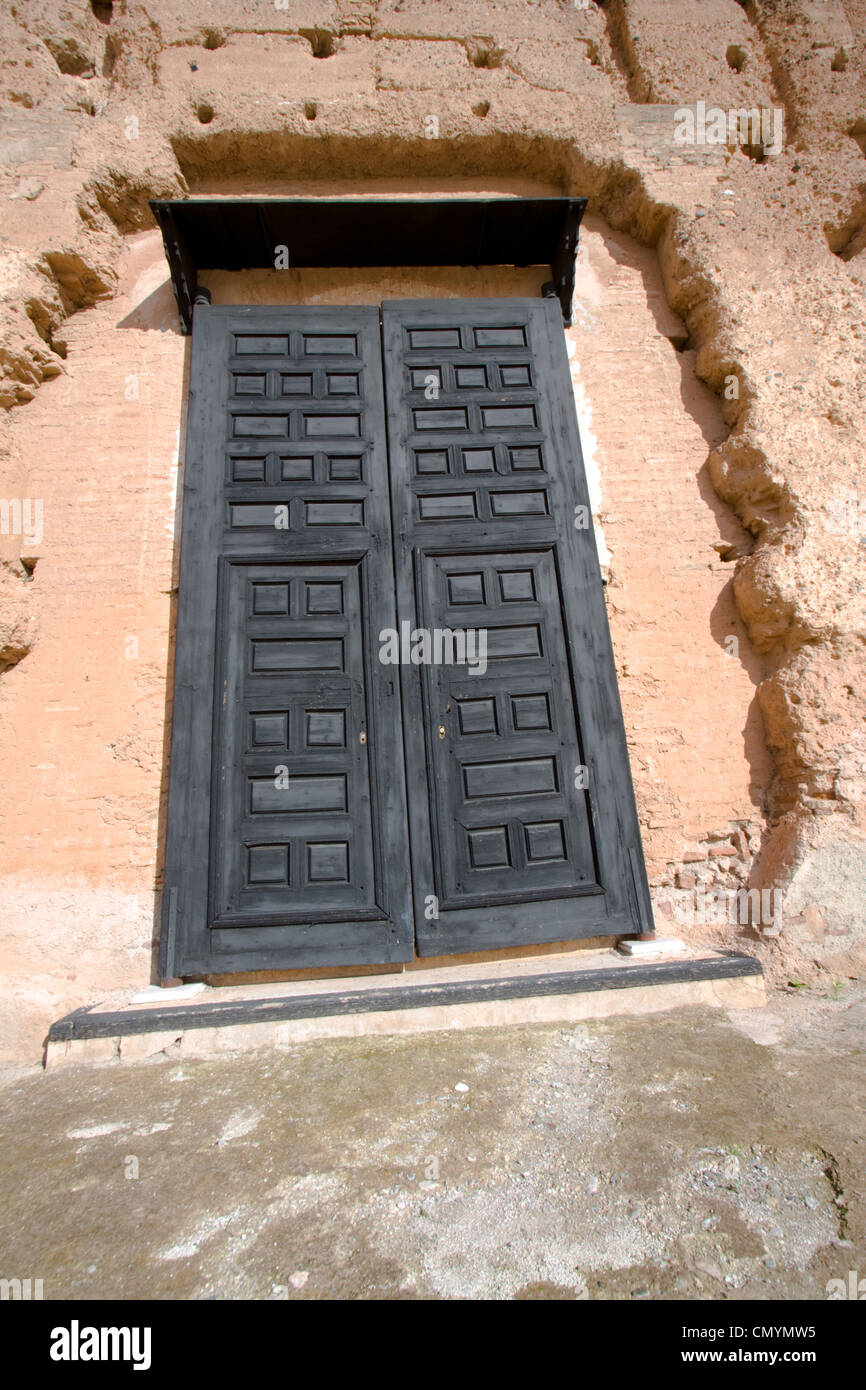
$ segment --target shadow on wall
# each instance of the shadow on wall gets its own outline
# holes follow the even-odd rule
[[[200,133],[175,135],[170,142],[182,174],[193,195],[239,193],[252,196],[254,182],[278,185],[286,197],[291,182],[309,189],[312,178],[337,194],[341,180],[374,188],[374,181],[394,180],[393,191],[420,192],[423,179],[452,180],[463,177],[470,192],[487,187],[486,175],[500,187],[504,178],[514,183],[523,180],[545,183],[552,191],[565,192],[573,186],[574,148],[570,140],[496,133],[454,140],[329,134],[326,144],[317,141],[316,168],[311,171],[310,135],[305,131],[279,130],[210,130]],[[225,169],[232,169],[232,182],[225,179]]]
[[[157,823],[157,842],[155,848],[154,912],[151,945],[151,983],[159,983],[158,961],[162,920],[163,885],[167,830],[167,819],[177,625],[183,495],[192,339],[187,337],[184,350],[181,418],[179,422],[177,484],[173,522],[173,541],[171,567],[171,597],[167,638],[166,672],[160,772],[159,808]],[[170,281],[146,299],[119,327],[133,326],[127,322],[144,306],[168,288],[174,329],[180,336],[177,308]]]
[[[134,329],[142,331],[156,331],[180,333],[177,304],[170,279],[167,279],[138,304],[135,309],[116,325],[121,329]]]

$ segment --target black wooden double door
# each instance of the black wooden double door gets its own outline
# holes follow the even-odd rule
[[[651,929],[649,900],[558,301],[525,299],[391,301],[379,308],[196,307],[194,320],[184,493],[161,957],[162,977],[386,962]]]

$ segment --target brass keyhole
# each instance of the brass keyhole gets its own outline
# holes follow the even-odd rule
[[[440,725],[438,729],[438,734],[440,739],[444,739],[446,735],[446,730],[444,725]]]
[[[367,736],[365,730],[360,732],[359,740],[362,745],[366,744]]]

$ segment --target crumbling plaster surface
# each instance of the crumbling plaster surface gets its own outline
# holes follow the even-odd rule
[[[608,599],[644,834],[660,915],[694,889],[751,882],[786,894],[780,935],[763,939],[747,928],[714,929],[728,943],[745,937],[775,971],[854,973],[863,961],[864,836],[863,553],[864,168],[866,0],[613,0],[609,3],[296,3],[158,0],[91,7],[85,0],[3,3],[3,54],[0,120],[0,392],[5,498],[43,498],[47,525],[41,542],[0,534],[0,691],[11,792],[6,799],[3,963],[21,996],[21,1036],[32,1040],[53,1008],[138,982],[149,967],[159,777],[163,762],[177,431],[183,404],[183,348],[154,248],[128,236],[151,226],[147,198],[200,193],[351,192],[373,178],[379,190],[570,191],[591,199],[572,337],[578,403],[589,401],[600,449],[602,522],[612,557]],[[676,108],[696,102],[784,109],[785,149],[761,162],[741,149],[676,143]],[[657,323],[649,358],[633,359],[593,308],[593,286],[606,285],[605,314],[626,314],[632,274],[638,273]],[[138,400],[116,391],[128,375],[140,377]],[[139,657],[127,658],[124,639],[139,634]]]

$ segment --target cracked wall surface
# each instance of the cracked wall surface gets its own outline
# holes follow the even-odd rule
[[[611,553],[608,604],[658,927],[748,947],[785,978],[858,972],[866,953],[862,908],[866,876],[863,568],[866,496],[863,460],[866,206],[866,0],[666,0],[331,3],[289,0],[114,1],[3,0],[0,99],[0,502],[0,741],[8,774],[2,826],[5,882],[0,947],[10,1013],[2,1044],[14,1055],[34,1046],[52,1013],[146,980],[151,960],[165,726],[178,431],[183,407],[184,355],[147,199],[202,194],[568,191],[590,198],[570,341],[581,426],[593,434],[604,536]],[[778,890],[783,908],[770,928],[701,920],[706,893],[742,887]],[[683,140],[683,110],[735,112],[728,143]],[[785,136],[775,152],[749,112],[779,112]],[[329,291],[316,277],[284,283],[280,293],[317,298]],[[42,501],[43,525],[15,509]],[[345,302],[372,289],[342,280]]]

